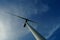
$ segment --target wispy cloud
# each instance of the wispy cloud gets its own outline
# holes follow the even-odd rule
[[[47,38],[52,37],[50,36],[54,34],[53,33],[59,28],[60,28],[60,24],[58,25],[52,29],[49,33],[49,35],[45,38],[49,39]]]

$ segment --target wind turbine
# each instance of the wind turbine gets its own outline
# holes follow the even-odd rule
[[[43,36],[32,27],[28,22],[28,21],[33,22],[35,22],[26,18],[24,18],[20,16],[14,15],[16,14],[8,13],[9,14],[10,14],[17,17],[25,20],[24,26],[25,28],[27,24],[28,26],[26,27],[30,30],[28,31],[32,31],[31,32],[35,38],[37,40],[46,40]]]

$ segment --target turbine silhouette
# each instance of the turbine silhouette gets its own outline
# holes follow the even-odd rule
[[[32,33],[36,40],[46,40],[43,36],[32,27],[28,22],[28,21],[36,23],[38,22],[35,22],[26,18],[24,18],[20,16],[14,15],[16,14],[8,13],[9,14],[13,16],[16,16],[17,17],[25,20],[24,26],[25,28],[27,24],[28,26],[26,27],[30,30],[28,31],[32,31],[30,32]]]

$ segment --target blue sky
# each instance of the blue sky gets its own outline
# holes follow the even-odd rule
[[[16,17],[8,14],[8,13],[12,13],[18,15],[32,20],[37,22],[39,23],[35,23],[29,22],[30,24],[30,26],[31,24],[33,28],[34,27],[40,34],[41,32],[42,37],[43,36],[48,40],[58,40],[56,39],[60,40],[59,39],[60,36],[56,36],[58,35],[60,30],[59,31],[60,27],[60,1],[58,0],[0,0],[0,31],[1,29],[0,34],[0,40],[35,40],[35,39],[31,33],[28,29],[23,27],[24,21],[25,20]]]

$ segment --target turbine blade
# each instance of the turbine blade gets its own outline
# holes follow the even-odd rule
[[[9,14],[15,16],[19,18],[21,18],[25,20],[27,19],[20,16],[14,15],[16,14],[8,13]]]
[[[38,23],[36,22],[31,20],[27,20],[34,23]]]

